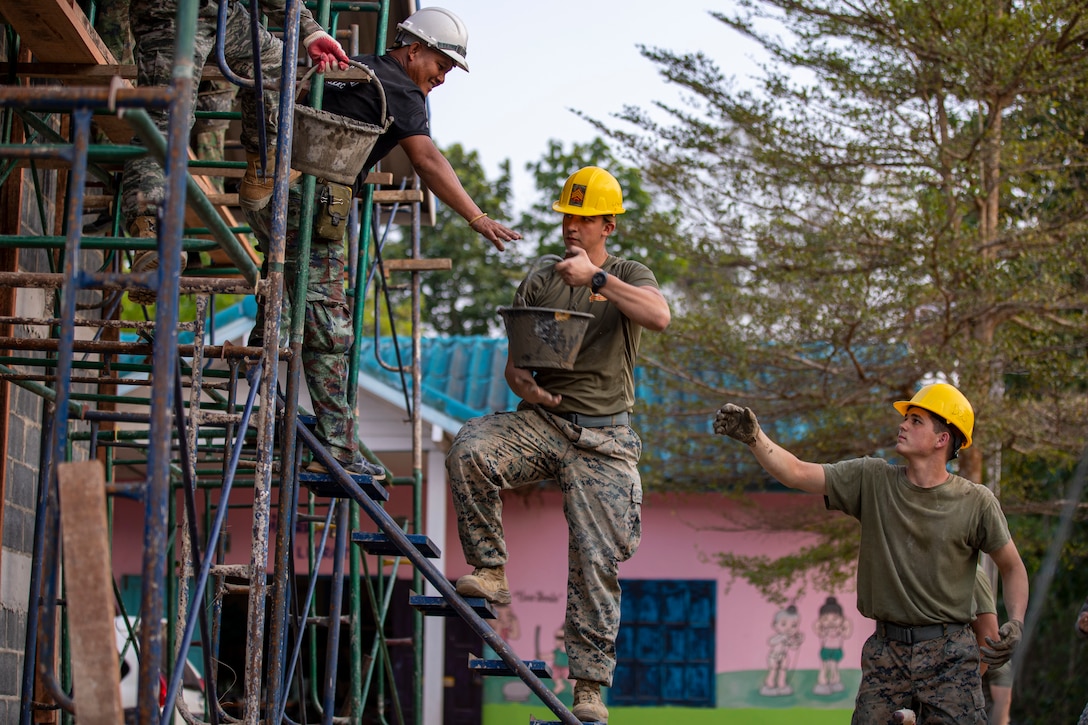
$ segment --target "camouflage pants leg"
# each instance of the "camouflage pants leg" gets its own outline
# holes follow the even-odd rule
[[[460,539],[467,562],[473,566],[495,566],[507,563],[507,552],[503,535],[501,491],[552,479],[558,481],[564,497],[564,511],[568,526],[568,574],[565,637],[571,677],[611,685],[615,664],[615,643],[620,621],[619,563],[632,557],[640,544],[642,488],[637,468],[642,442],[631,427],[584,428],[555,417],[531,410],[491,415],[469,421],[458,434],[446,459]]]
[[[354,411],[348,402],[348,353],[354,340],[345,287],[346,254],[343,242],[315,238],[311,243],[307,268],[309,275],[303,327],[302,356],[303,370],[317,422],[316,437],[323,442],[337,460],[351,463],[357,452]],[[284,302],[281,312],[281,345],[287,344],[298,273],[302,269],[299,257],[298,236],[301,184],[290,187],[284,269]],[[246,217],[259,241],[258,247],[267,254],[271,206],[257,212],[246,211]],[[262,346],[266,299],[258,296],[257,320],[249,344]],[[261,275],[267,276],[267,259]]]
[[[135,55],[139,87],[166,86],[173,80],[177,0],[132,0],[130,11],[131,28],[136,41]],[[165,199],[165,183],[161,166],[151,157],[126,162],[124,174],[123,210],[128,224],[139,215],[157,215]],[[230,2],[224,42],[225,54],[229,64],[240,75],[252,77],[254,56],[251,40],[249,12],[240,3]],[[217,3],[210,0],[201,4],[195,30],[193,63],[192,108],[196,107],[199,80],[205,64],[214,49],[217,30]],[[258,38],[262,68],[277,78],[282,62],[282,42],[262,28]],[[256,103],[253,91],[247,89],[242,94],[242,143],[248,150],[257,151]],[[272,145],[275,139],[278,97],[276,93],[265,91],[266,112],[264,122]],[[171,120],[168,108],[148,108],[148,113],[159,130],[166,134]],[[194,115],[184,121],[187,130],[193,127]]]
[[[130,0],[99,0],[96,4],[97,12],[95,20],[95,28],[102,40],[113,55],[116,62],[123,64],[130,64],[134,63],[133,54],[134,41],[130,27],[129,14]]]
[[[227,119],[199,119],[194,122],[191,144],[198,159],[209,161],[220,161],[224,159],[226,134],[231,122]],[[232,109],[238,88],[227,81],[209,81],[201,81],[198,93],[197,111],[228,112]],[[216,176],[209,179],[213,187],[221,194],[225,190],[223,178]]]
[[[978,665],[978,646],[972,630],[966,627],[952,634],[912,645],[891,641],[874,634],[864,644],[862,654],[862,677],[851,725],[867,725],[892,722],[893,713],[899,709],[911,707],[912,700],[917,702],[920,725],[983,725],[988,722]]]

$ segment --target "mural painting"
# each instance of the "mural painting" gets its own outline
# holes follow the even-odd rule
[[[630,725],[660,725],[665,717],[682,719],[687,724],[720,723],[725,715],[733,725],[849,725],[861,673],[860,655],[870,622],[859,623],[853,590],[827,591],[807,582],[773,600],[743,579],[735,578],[718,563],[715,552],[774,558],[791,555],[808,543],[804,535],[721,525],[730,504],[715,496],[654,496],[646,499],[643,510],[643,540],[639,552],[620,568],[623,601],[615,683],[604,694],[612,719]],[[566,579],[565,550],[540,542],[567,542],[561,496],[546,490],[536,494],[531,506],[516,503],[507,508],[508,575],[513,601],[494,623],[496,628],[516,627],[520,637],[509,642],[519,658],[545,660],[554,678],[544,682],[569,708],[573,687],[563,648]],[[484,725],[555,719],[521,680],[495,677],[484,680]],[[808,507],[814,515],[827,516],[820,502],[793,495],[752,493],[748,504],[787,513]],[[450,579],[470,571],[453,561]]]

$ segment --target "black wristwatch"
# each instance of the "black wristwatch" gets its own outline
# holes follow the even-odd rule
[[[606,283],[608,275],[604,270],[600,270],[593,275],[591,281],[591,290],[593,294],[597,294],[599,291]]]

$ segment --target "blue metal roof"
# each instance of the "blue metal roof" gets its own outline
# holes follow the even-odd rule
[[[462,423],[469,419],[494,412],[514,409],[519,399],[508,387],[504,374],[507,352],[507,340],[478,336],[439,337],[421,339],[422,395],[424,404]],[[375,354],[375,346],[382,362],[393,367],[411,362],[411,340],[407,337],[398,337],[399,356],[392,337],[383,337],[377,344],[371,339],[360,341],[360,372],[396,390],[402,387],[400,375],[382,367]]]

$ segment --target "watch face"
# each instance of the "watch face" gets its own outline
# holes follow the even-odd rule
[[[591,282],[593,292],[597,292],[605,283],[607,275],[604,271],[599,271],[593,275]]]

